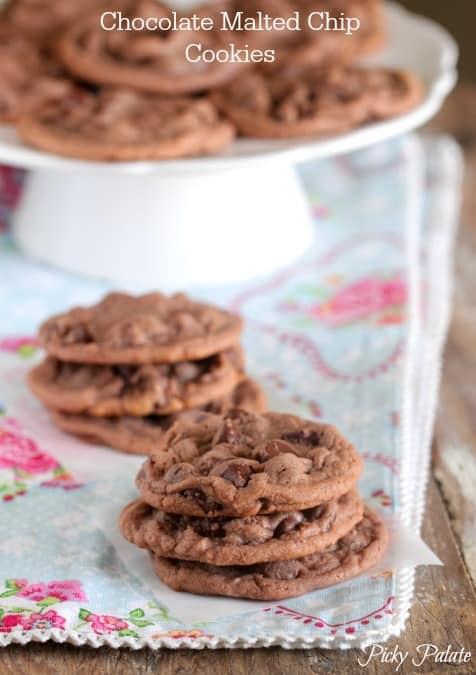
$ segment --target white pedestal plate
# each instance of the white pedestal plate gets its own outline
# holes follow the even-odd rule
[[[267,166],[168,175],[151,173],[140,176],[132,174],[93,174],[80,171],[73,174],[37,170],[29,177],[24,197],[14,218],[14,234],[22,249],[29,255],[76,272],[104,276],[118,282],[126,281],[153,285],[168,291],[200,284],[215,284],[272,271],[302,253],[311,242],[312,231],[307,206],[295,173],[290,165]]]
[[[120,284],[135,283],[168,291],[203,284],[223,283],[255,277],[289,263],[306,249],[313,236],[307,204],[293,168],[298,161],[351,151],[397,135],[421,125],[437,112],[456,79],[457,48],[451,37],[435,23],[390,4],[388,8],[389,39],[387,48],[371,62],[411,69],[419,74],[426,86],[426,95],[418,109],[396,119],[368,126],[351,133],[315,141],[239,141],[225,155],[167,162],[95,163],[57,157],[23,146],[10,126],[0,127],[0,162],[31,169],[21,203],[14,216],[13,234],[21,248],[32,257],[75,272],[106,278]]]

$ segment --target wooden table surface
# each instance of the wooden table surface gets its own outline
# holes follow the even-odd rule
[[[398,672],[402,675],[421,673],[467,675],[476,673],[476,598],[474,584],[476,577],[476,243],[476,86],[460,85],[431,127],[452,133],[462,145],[466,159],[466,169],[462,223],[456,251],[456,282],[454,316],[448,340],[434,447],[434,466],[428,490],[423,532],[424,539],[444,563],[444,567],[425,567],[418,570],[413,606],[404,634],[384,645],[390,649],[396,646],[411,653]],[[359,651],[296,650],[288,651],[277,648],[242,650],[169,650],[153,651],[146,649],[138,651],[86,648],[48,643],[8,647],[0,651],[0,675],[127,675],[157,673],[164,675],[242,675],[310,675],[329,673],[347,675],[363,672],[382,675],[395,672],[395,666],[374,661],[364,670],[358,664]],[[465,647],[473,652],[472,662],[458,665],[426,663],[418,669],[409,662],[417,646],[424,643],[436,644],[440,649]]]

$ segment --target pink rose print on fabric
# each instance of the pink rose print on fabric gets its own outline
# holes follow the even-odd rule
[[[337,325],[344,324],[361,319],[393,307],[399,307],[405,304],[407,295],[406,285],[399,277],[389,281],[379,279],[367,278],[351,284],[340,290],[325,303],[313,305],[308,309],[311,315],[330,325]]]
[[[54,610],[51,609],[45,612],[34,612],[29,614],[23,613],[5,614],[0,621],[0,632],[6,633],[15,629],[28,630],[45,630],[53,628],[65,629],[66,619],[60,615]]]
[[[0,339],[0,351],[12,352],[17,353],[24,358],[34,355],[39,345],[37,338],[33,337],[8,337]]]
[[[25,495],[29,486],[35,484],[49,488],[60,488],[64,490],[78,489],[83,485],[75,481],[72,475],[67,472],[56,459],[39,448],[35,441],[24,434],[19,424],[13,418],[7,418],[0,421],[0,469],[10,470],[11,474],[4,480],[0,481],[0,497],[3,502],[11,502],[17,497]]]
[[[5,614],[0,621],[0,633],[7,633],[17,628],[23,629],[23,621],[24,617],[20,614]]]
[[[125,617],[110,615],[79,606],[74,612],[79,620],[79,624],[71,614],[71,604],[65,612],[63,603],[88,601],[81,582],[76,580],[59,580],[31,582],[24,578],[11,578],[3,580],[3,591],[0,587],[0,633],[8,633],[15,630],[26,631],[57,629],[74,631],[84,634],[105,635],[114,634],[120,637],[140,638],[140,631],[164,622],[178,622],[170,616],[166,608],[149,602],[146,608],[136,607],[130,610]]]
[[[80,582],[75,580],[67,581],[52,581],[48,583],[39,582],[35,583],[27,583],[26,580],[15,580],[15,582],[22,589],[18,592],[17,597],[22,597],[40,603],[47,601],[49,605],[54,602],[75,601],[83,601],[87,599]]]
[[[66,619],[58,614],[55,610],[49,610],[42,613],[33,613],[23,618],[22,626],[24,630],[47,630],[53,628],[65,629]]]
[[[302,305],[292,301],[284,303],[280,308],[285,312],[298,314],[303,318],[319,321],[331,327],[335,327],[370,318],[375,319],[378,325],[387,325],[400,323],[404,320],[403,311],[407,301],[407,286],[405,280],[398,275],[391,279],[371,278],[365,278],[349,284],[332,293],[327,297],[307,305]]]
[[[93,630],[96,634],[108,634],[117,631],[123,630],[128,628],[128,623],[121,619],[108,615],[102,615],[91,613],[84,619],[90,623]]]
[[[39,449],[35,441],[25,436],[21,431],[18,424],[12,420],[7,419],[0,424],[0,468],[15,468],[30,474],[38,474],[53,470],[58,467],[58,462],[53,458]]]
[[[159,610],[159,614],[148,616],[142,608],[136,608],[130,611],[126,618],[96,613],[82,607],[79,611],[79,617],[81,622],[75,629],[82,631],[86,630],[94,632],[97,635],[104,635],[115,633],[121,637],[131,637],[138,638],[139,634],[135,628],[141,629],[154,625],[154,622],[158,619],[162,620],[170,618],[165,610]],[[149,603],[149,610],[155,607],[152,603]]]
[[[67,602],[76,602],[88,600],[79,581],[73,580],[42,582],[30,582],[26,579],[5,579],[4,584],[5,590],[0,593],[0,632],[6,633],[16,629],[24,631],[41,630],[47,630],[53,628],[65,629],[66,618],[50,606]]]

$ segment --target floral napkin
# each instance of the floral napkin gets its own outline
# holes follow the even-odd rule
[[[186,290],[239,312],[247,319],[244,339],[248,371],[266,388],[271,408],[333,422],[358,446],[367,463],[359,487],[366,502],[396,527],[397,521],[418,532],[421,520],[442,348],[448,318],[451,251],[459,192],[460,157],[449,139],[422,140],[412,136],[337,159],[308,163],[300,168],[314,218],[316,237],[312,250],[293,265],[270,276],[240,286]],[[115,514],[135,493],[133,479],[141,460],[71,438],[53,427],[45,411],[25,388],[25,373],[40,356],[34,336],[41,319],[72,304],[93,303],[107,290],[109,285],[62,273],[24,259],[7,234],[0,235],[0,623],[0,644],[51,639],[79,644],[143,647],[232,647],[273,645],[337,647],[362,646],[401,632],[413,597],[413,560],[410,555],[349,582],[279,603],[242,603],[210,612],[214,600],[194,598],[194,616],[182,612],[188,596],[168,591],[150,573],[144,552],[132,559],[115,532]],[[16,198],[8,190],[19,186],[22,175],[1,171],[0,184],[6,192],[0,201],[3,219]]]

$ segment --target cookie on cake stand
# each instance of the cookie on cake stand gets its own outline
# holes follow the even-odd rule
[[[178,159],[107,162],[63,157],[24,145],[11,126],[0,126],[0,161],[32,170],[20,205],[13,218],[13,233],[21,248],[32,257],[72,271],[108,279],[120,284],[131,283],[158,286],[167,291],[179,288],[239,281],[271,272],[293,261],[310,246],[313,232],[308,206],[295,171],[296,162],[352,151],[398,135],[420,126],[438,111],[456,79],[457,48],[451,37],[433,22],[410,13],[395,5],[388,5],[385,10],[388,26],[387,47],[365,63],[414,72],[424,84],[423,98],[415,108],[391,119],[369,123],[359,128],[316,138],[258,139],[240,139],[208,156]]]

